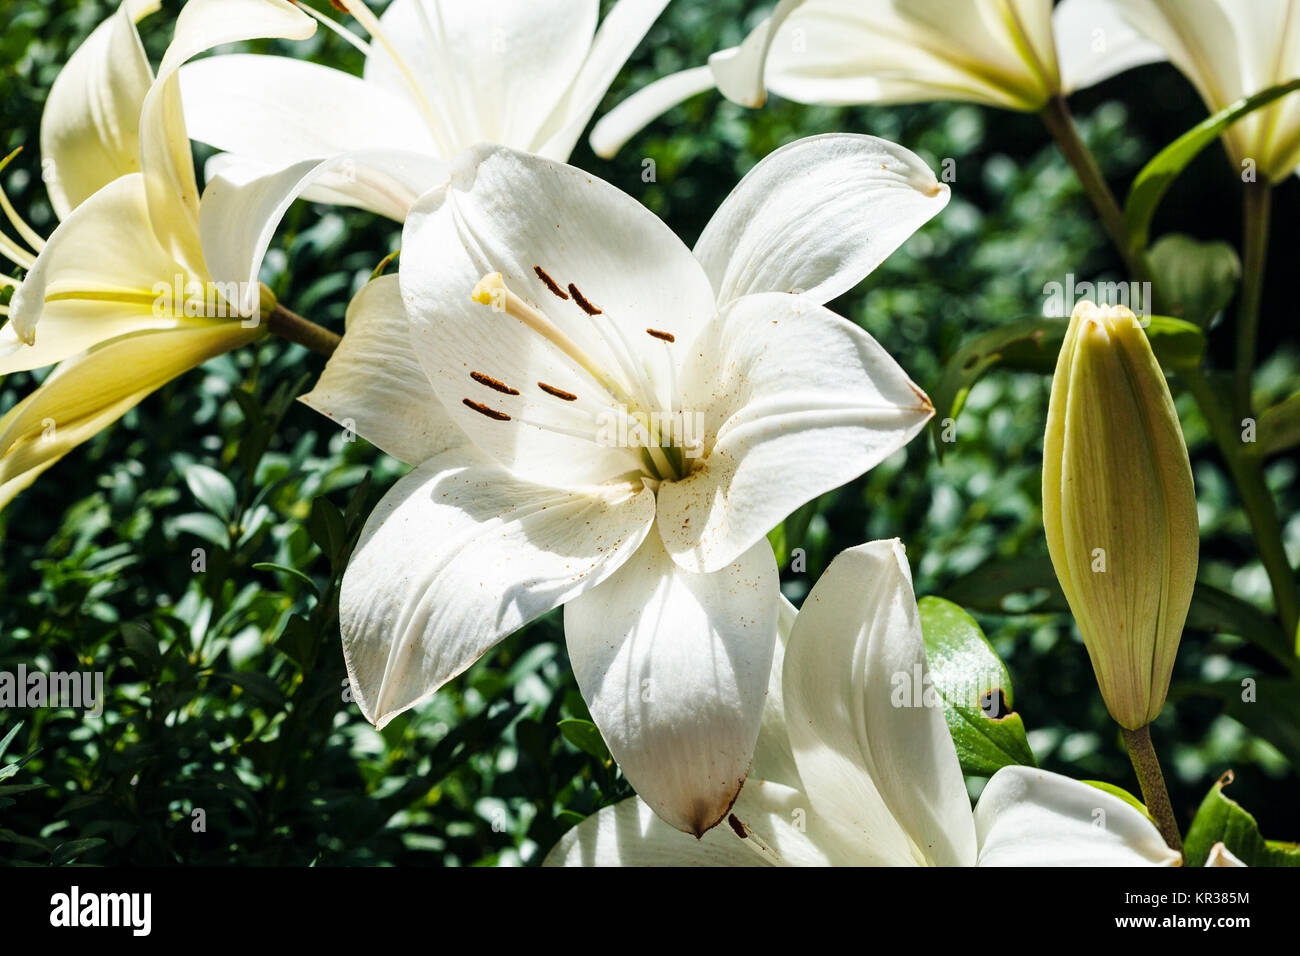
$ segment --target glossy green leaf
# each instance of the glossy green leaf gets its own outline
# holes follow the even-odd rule
[[[229,522],[233,518],[237,497],[235,487],[225,475],[208,466],[200,464],[191,464],[184,470],[184,477],[187,485],[196,499],[224,522]]]
[[[1134,250],[1139,253],[1147,247],[1151,220],[1165,193],[1173,181],[1200,152],[1239,119],[1291,92],[1300,89],[1300,78],[1265,90],[1237,101],[1198,124],[1162,150],[1139,172],[1130,189],[1124,210],[1130,237]]]
[[[1278,749],[1296,768],[1300,768],[1300,690],[1294,681],[1279,677],[1250,677],[1239,681],[1193,682],[1178,682],[1171,692],[1178,696],[1210,696],[1220,701],[1226,714]]]
[[[603,764],[607,764],[613,759],[595,723],[579,719],[566,719],[558,722],[558,726],[565,739],[583,752],[597,759]]]
[[[1205,329],[1216,315],[1224,309],[1234,296],[1241,276],[1241,263],[1234,247],[1223,241],[1202,242],[1186,235],[1174,233],[1163,236],[1150,248],[1149,257],[1155,281],[1169,310],[1176,316]]]
[[[1137,797],[1120,787],[1103,781],[1091,780],[1082,780],[1081,782],[1114,796],[1136,809],[1154,823],[1154,818],[1152,818],[1146,807]]]
[[[151,678],[161,671],[162,656],[159,650],[157,637],[145,626],[131,622],[124,622],[121,626],[121,632],[124,644],[133,661],[136,670],[145,678]]]
[[[1237,803],[1223,793],[1224,788],[1233,782],[1233,773],[1229,771],[1215,783],[1201,804],[1184,841],[1184,853],[1187,866],[1203,866],[1215,844],[1221,842],[1237,857],[1249,866],[1300,866],[1300,847],[1265,840],[1260,833],[1255,818]]]
[[[1068,327],[1068,321],[1060,318],[1044,318],[1017,322],[988,331],[969,340],[946,363],[938,384],[929,391],[936,411],[931,426],[936,451],[941,457],[947,444],[955,440],[955,422],[972,387],[991,368],[1000,367],[1010,370],[1052,374]],[[1194,324],[1170,316],[1150,316],[1146,332],[1157,358],[1165,369],[1189,368],[1200,366],[1205,346],[1203,332]]]
[[[959,606],[941,598],[929,596],[918,601],[931,683],[942,698],[945,717],[965,774],[989,776],[1005,765],[1036,765],[1020,715],[1014,712],[1014,699],[1008,671],[972,617]]]
[[[295,568],[271,562],[258,562],[251,566],[253,570],[270,571],[286,575],[306,585],[316,597],[320,597],[319,589],[309,576]]]
[[[1300,445],[1300,391],[1260,414],[1257,426],[1256,442],[1252,449],[1258,456],[1268,456]]]
[[[58,845],[53,851],[50,862],[52,866],[64,866],[89,850],[107,843],[104,838],[85,838],[65,842]]]

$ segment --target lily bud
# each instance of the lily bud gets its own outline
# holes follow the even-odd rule
[[[1193,590],[1198,561],[1198,526],[1194,487],[1187,450],[1167,383],[1138,320],[1129,309],[1082,303],[1074,310],[1054,375],[1044,447],[1043,490],[1044,523],[1052,563],[1086,645],[1106,707],[1119,725],[1132,730],[1149,724],[1162,709]]]

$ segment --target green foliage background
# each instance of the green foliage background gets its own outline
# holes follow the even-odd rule
[[[493,865],[537,863],[568,825],[631,790],[576,723],[587,716],[568,667],[558,614],[512,637],[431,700],[376,732],[346,700],[334,600],[350,540],[402,467],[293,401],[320,370],[322,360],[277,340],[217,360],[171,384],[54,468],[0,515],[0,669],[103,670],[108,701],[102,718],[48,709],[0,712],[0,740],[22,722],[0,764],[31,756],[0,788],[0,858],[16,863]],[[706,94],[673,111],[607,163],[582,146],[571,161],[630,191],[692,243],[720,199],[761,156],[800,136],[839,130],[870,132],[908,145],[933,165],[955,160],[952,204],[863,284],[831,306],[870,330],[923,387],[934,388],[946,358],[977,332],[1039,314],[1047,281],[1124,278],[1073,176],[1034,117],[950,104],[832,110],[780,102],[749,112]],[[907,545],[919,594],[940,594],[991,557],[1046,561],[1038,489],[1048,379],[996,371],[973,389],[942,463],[925,439],[786,522],[782,550],[805,549],[806,572],[783,571],[786,593],[797,603],[837,551],[869,539],[899,535]],[[1260,683],[1259,708],[1275,725],[1265,741],[1191,685],[1282,675],[1277,665],[1236,636],[1189,629],[1176,667],[1174,694],[1153,731],[1184,827],[1214,780],[1229,767],[1237,773],[1230,794],[1256,816],[1266,837],[1300,839],[1296,685]],[[1137,790],[1125,753],[1096,691],[1082,643],[1064,614],[977,614],[1005,661],[1040,766]],[[38,127],[45,94],[65,58],[114,5],[107,0],[6,0],[0,19],[0,132],[6,150],[25,145],[4,186],[42,233],[54,227],[40,179]],[[344,306],[380,259],[398,245],[398,227],[363,213],[298,204],[284,224],[263,278],[290,308],[341,331]],[[1153,66],[1117,79],[1072,101],[1090,144],[1118,188],[1159,148],[1205,115],[1190,86],[1169,67]],[[1267,610],[1269,589],[1223,467],[1192,404],[1180,397],[1202,513],[1202,578]],[[733,0],[675,0],[611,92],[606,108],[657,76],[703,62],[709,51],[738,41],[769,5]],[[1300,192],[1293,179],[1276,190],[1270,283],[1263,320],[1262,405],[1295,390],[1300,363],[1285,271],[1297,253]],[[1155,226],[1237,243],[1240,187],[1217,144],[1178,181]],[[1271,462],[1293,565],[1300,556],[1295,460]],[[359,55],[328,32],[279,51],[360,72]],[[141,25],[154,62],[167,43],[176,2]],[[12,406],[44,372],[0,380],[0,410]],[[194,572],[194,549],[206,549],[206,572]],[[656,181],[642,181],[644,158],[655,160]]]

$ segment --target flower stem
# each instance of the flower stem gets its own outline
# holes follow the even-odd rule
[[[1246,184],[1244,198],[1243,285],[1237,327],[1234,395],[1238,412],[1244,417],[1252,414],[1252,380],[1256,353],[1264,274],[1268,248],[1271,190],[1267,180]]]
[[[1150,270],[1143,256],[1134,253],[1123,214],[1091,152],[1083,141],[1063,96],[1058,94],[1049,99],[1040,116],[1065,157],[1075,171],[1085,192],[1096,210],[1109,237],[1123,259],[1132,278],[1144,282],[1151,282]]]
[[[1145,805],[1152,816],[1161,835],[1169,847],[1181,853],[1184,849],[1159,762],[1150,738],[1149,724],[1136,730],[1121,728],[1127,751],[1138,778]]]
[[[270,332],[326,357],[331,356],[338,346],[341,340],[340,336],[298,315],[277,303],[266,320]]]

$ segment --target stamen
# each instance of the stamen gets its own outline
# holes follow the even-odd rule
[[[23,240],[38,254],[44,248],[45,240],[19,216],[10,201],[1,183],[0,186],[0,208]],[[21,146],[14,150],[0,162],[0,173],[4,170],[9,164],[22,150]]]
[[[751,849],[770,862],[779,865],[784,865],[784,861],[775,850],[758,837],[755,832],[732,813],[728,817],[728,823],[731,828],[745,843]]]
[[[675,342],[675,336],[670,333],[653,329],[646,329],[646,332],[651,336],[669,343]]]
[[[475,287],[471,294],[472,299],[479,304],[491,306],[494,310],[503,312],[517,319],[551,343],[588,373],[617,400],[628,405],[636,405],[628,396],[625,390],[603,373],[596,361],[560,329],[543,313],[516,296],[505,284],[500,272],[485,275]]]
[[[317,11],[300,0],[292,0],[297,7],[343,39],[359,51],[368,56],[370,52],[370,44],[345,27]],[[337,0],[330,0],[331,6],[340,12],[346,14],[348,10]]]
[[[588,315],[593,316],[603,314],[603,311],[595,306],[579,291],[574,283],[569,283],[568,288],[574,300]]]
[[[568,402],[572,402],[577,400],[577,396],[574,394],[539,381],[537,384],[544,392]]]
[[[495,421],[510,421],[512,417],[507,414],[493,409],[487,406],[465,398],[462,403],[473,410],[478,412]]]
[[[470,377],[481,384],[507,395],[520,395],[519,390],[515,389],[496,379],[476,371],[471,371]]]
[[[557,283],[539,266],[534,266],[534,270],[539,278],[553,294],[565,301],[569,300],[569,295],[561,289]]]

